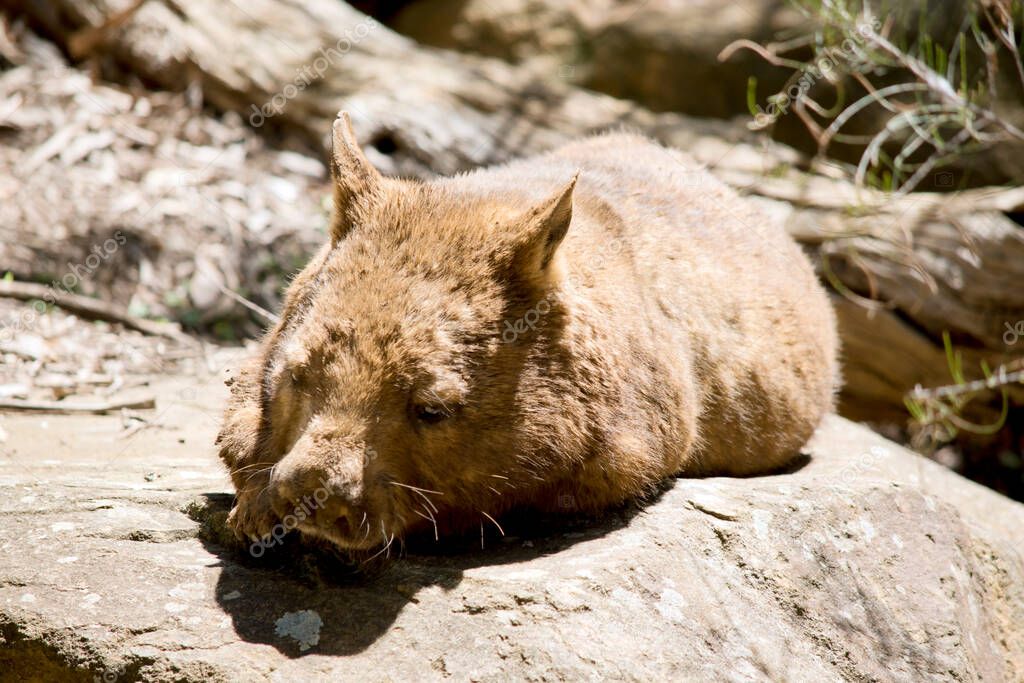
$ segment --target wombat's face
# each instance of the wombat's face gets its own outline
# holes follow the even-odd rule
[[[571,183],[535,208],[513,206],[496,197],[458,191],[458,179],[429,186],[381,178],[363,158],[344,119],[335,124],[333,161],[337,203],[330,241],[290,286],[281,320],[265,341],[261,366],[234,389],[219,442],[240,493],[232,519],[239,532],[254,537],[293,527],[349,548],[366,548],[389,542],[414,527],[447,527],[501,512],[535,485],[537,471],[557,467],[539,418],[547,393],[523,386],[525,368],[538,353],[546,357],[558,334],[561,314],[547,291],[554,255],[571,217]],[[546,312],[544,325],[510,337],[506,321],[516,321],[543,300]]]

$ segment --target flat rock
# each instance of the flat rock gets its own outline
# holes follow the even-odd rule
[[[839,417],[828,418],[807,448],[809,459],[785,474],[745,479],[679,479],[647,504],[614,511],[598,519],[533,519],[525,513],[504,521],[505,538],[492,528],[472,539],[411,539],[399,557],[356,571],[342,560],[289,539],[257,559],[227,541],[222,526],[232,490],[211,446],[225,393],[219,367],[205,378],[170,377],[156,382],[155,426],[126,436],[118,416],[1,416],[7,436],[0,455],[0,679],[105,681],[525,679],[959,681],[1024,680],[1024,508]],[[229,354],[216,361],[225,367],[235,359]]]

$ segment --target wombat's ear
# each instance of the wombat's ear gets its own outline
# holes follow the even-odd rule
[[[333,124],[330,164],[334,188],[334,199],[335,209],[331,227],[331,239],[333,244],[341,240],[352,226],[351,209],[355,199],[360,195],[375,192],[381,184],[382,178],[380,174],[366,158],[357,142],[349,115],[343,110]]]
[[[565,186],[528,212],[523,220],[524,226],[519,233],[512,247],[513,253],[513,264],[518,273],[527,276],[543,272],[551,262],[569,227],[572,216],[573,193],[579,175],[578,171]]]

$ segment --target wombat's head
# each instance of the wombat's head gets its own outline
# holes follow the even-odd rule
[[[475,185],[473,175],[425,183],[384,178],[367,162],[356,142],[347,115],[334,124],[332,162],[336,204],[328,243],[290,285],[280,322],[265,340],[261,368],[251,373],[249,387],[236,388],[219,442],[239,489],[238,505],[271,509],[275,519],[348,548],[370,548],[416,527],[473,523],[531,497],[547,479],[546,473],[566,469],[564,450],[550,444],[573,438],[558,405],[560,389],[548,375],[560,352],[557,347],[564,316],[556,291],[558,260],[556,252],[570,224],[574,178],[551,188],[550,197],[531,206],[513,198],[524,195]],[[268,510],[258,508],[234,516],[249,536],[267,532],[245,526]]]

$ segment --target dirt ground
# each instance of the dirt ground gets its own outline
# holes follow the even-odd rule
[[[211,452],[226,391],[224,379],[246,350],[240,346],[216,346],[199,340],[189,343],[152,337],[107,323],[86,321],[55,308],[35,317],[33,305],[0,300],[0,323],[9,334],[0,337],[0,425],[0,453],[5,467],[49,469],[60,473],[60,478],[94,480],[106,471],[110,460],[117,459],[121,473],[127,460],[137,464],[137,487],[157,484],[173,472],[177,454],[194,454],[198,448]],[[93,468],[80,460],[82,452],[108,453]],[[67,470],[65,458],[73,454],[84,470]],[[60,399],[60,412],[45,409]],[[154,407],[117,408],[123,404]]]

